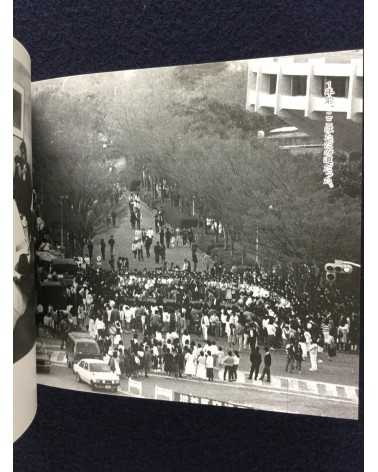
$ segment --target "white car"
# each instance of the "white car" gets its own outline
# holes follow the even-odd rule
[[[73,369],[77,382],[84,382],[90,385],[93,390],[100,389],[109,390],[116,393],[120,383],[119,375],[111,371],[110,367],[105,361],[96,359],[81,359],[78,363],[74,364]]]

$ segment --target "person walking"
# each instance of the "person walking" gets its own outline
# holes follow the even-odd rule
[[[105,240],[102,238],[100,242],[100,248],[102,260],[105,260],[105,256],[106,246]]]
[[[146,345],[143,359],[143,365],[145,377],[147,378],[152,364],[152,354],[149,347],[147,346]]]
[[[169,249],[170,247],[171,237],[172,235],[170,230],[169,227],[167,227],[165,233],[166,248]]]
[[[201,325],[203,340],[206,341],[208,340],[208,330],[210,323],[209,318],[207,314],[203,314],[201,318]]]
[[[136,226],[136,217],[133,209],[131,209],[130,214],[130,224],[132,229],[135,230]]]
[[[158,264],[159,264],[160,258],[161,248],[159,242],[156,242],[155,246],[154,247],[155,263]]]
[[[255,381],[256,380],[258,379],[258,376],[262,359],[261,355],[259,351],[259,347],[257,346],[253,348],[252,347],[250,355],[251,367],[249,377],[251,381],[253,377]]]
[[[310,362],[311,366],[309,370],[312,371],[317,371],[317,364],[318,350],[318,346],[316,342],[314,341],[312,341],[309,348],[310,360]]]
[[[137,253],[138,261],[142,261],[144,260],[143,253],[143,244],[141,239],[137,241]]]
[[[132,243],[131,248],[134,258],[135,259],[137,258],[138,248],[138,243],[136,239],[134,239]]]
[[[91,239],[89,237],[87,244],[88,250],[88,254],[90,261],[91,262],[92,262],[93,252],[93,243]]]
[[[112,224],[114,228],[116,225],[116,214],[115,210],[112,210],[111,214]]]
[[[163,227],[162,229],[161,227],[159,235],[160,241],[160,245],[163,246],[164,244],[164,239],[165,235]]]
[[[194,241],[194,233],[192,228],[190,228],[188,232],[188,237],[189,245],[191,246]]]
[[[113,235],[111,235],[109,241],[108,239],[108,243],[110,248],[110,255],[112,256],[114,255],[114,251],[115,241]]]
[[[286,363],[285,372],[289,372],[292,373],[294,369],[295,356],[295,352],[294,345],[292,341],[288,341],[290,342],[286,345],[286,350],[287,358]]]
[[[295,367],[298,372],[301,373],[301,368],[303,356],[303,352],[300,344],[297,339],[294,343],[294,355],[296,364]]]
[[[235,328],[236,343],[238,346],[240,352],[243,348],[243,342],[244,328],[242,324],[238,321]]]
[[[267,376],[267,382],[270,383],[271,381],[271,355],[269,347],[265,347],[264,350],[265,351],[264,356],[264,366],[260,377],[259,380],[263,381],[265,377],[266,374]]]
[[[165,263],[166,257],[166,249],[163,243],[160,247],[160,254],[162,262]]]
[[[112,271],[115,272],[115,259],[113,254],[112,253],[109,261],[109,264],[111,268]]]
[[[214,359],[212,355],[210,349],[209,351],[208,349],[207,354],[205,361],[206,370],[206,374],[208,381],[213,381],[214,379]]]
[[[224,370],[223,380],[226,381],[227,375],[228,377],[228,381],[231,382],[232,380],[232,371],[234,363],[234,360],[232,351],[228,351],[228,353],[223,360]]]
[[[232,381],[236,381],[237,379],[237,372],[240,361],[240,357],[238,352],[236,349],[233,354],[233,359],[234,363],[233,364],[231,373],[232,375]]]
[[[146,257],[149,258],[150,258],[150,250],[152,243],[152,239],[147,232],[145,239],[145,243]]]
[[[195,250],[193,251],[192,252],[192,257],[193,267],[193,271],[196,272],[197,270],[198,261],[198,257],[196,253],[196,250]]]

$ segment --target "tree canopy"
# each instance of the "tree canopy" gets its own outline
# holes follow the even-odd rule
[[[245,112],[247,62],[236,62],[132,71],[67,78],[35,84],[33,94],[33,146],[37,186],[43,189],[47,207],[52,208],[57,205],[57,193],[67,193],[80,220],[105,190],[109,177],[106,163],[115,159],[124,159],[127,183],[139,176],[142,168],[147,168],[154,176],[175,184],[183,198],[191,199],[194,195],[201,204],[201,214],[219,220],[230,234],[237,235],[247,249],[253,250],[257,226],[260,234],[260,243],[265,255],[272,260],[311,261],[324,262],[333,258],[360,260],[361,170],[336,160],[334,190],[322,185],[322,158],[318,155],[293,155],[257,137],[257,131],[270,129],[284,124],[279,118]]]

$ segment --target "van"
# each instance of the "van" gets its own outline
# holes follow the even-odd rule
[[[97,342],[85,332],[70,332],[67,337],[66,345],[66,349],[67,367],[73,367],[73,364],[84,358],[91,359],[102,359],[102,355],[99,347]]]

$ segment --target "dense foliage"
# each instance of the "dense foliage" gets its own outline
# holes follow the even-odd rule
[[[195,197],[202,217],[209,216],[222,222],[227,237],[238,240],[247,250],[253,251],[256,231],[258,226],[261,248],[269,260],[312,261],[323,262],[335,258],[360,261],[361,179],[359,166],[349,166],[336,159],[334,190],[322,185],[322,161],[319,155],[293,155],[257,138],[257,131],[284,125],[279,119],[245,112],[245,101],[247,70],[244,61],[129,72],[61,79],[34,85],[33,146],[37,187],[50,211],[47,219],[56,219],[59,194],[69,195],[71,218],[79,227],[93,213],[103,211],[101,203],[109,185],[109,162],[122,161],[124,165],[123,175],[126,183],[139,178],[143,167],[157,178],[165,178],[171,185],[175,184],[182,198],[190,200]]]

